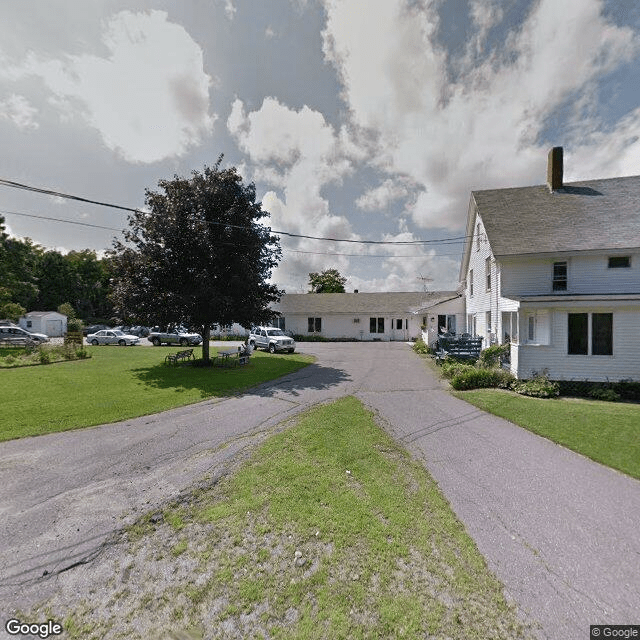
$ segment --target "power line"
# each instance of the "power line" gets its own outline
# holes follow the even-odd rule
[[[298,250],[287,247],[281,247],[284,252],[317,255],[338,256],[368,258],[424,258],[429,256],[423,255],[406,255],[384,254],[359,254],[335,252],[319,252]],[[0,213],[52,221],[114,231],[122,233],[121,229],[99,225],[39,215],[5,210],[0,209]],[[442,256],[459,255],[458,253],[452,254],[447,253],[443,254],[437,254],[438,257]],[[224,244],[232,245],[236,243],[221,243]]]
[[[269,229],[270,233],[290,237],[326,241],[362,244],[389,245],[403,245],[408,246],[426,244],[458,244],[466,241],[469,236],[461,236],[436,240],[392,241],[357,240],[311,236]],[[140,209],[103,202],[52,190],[33,186],[0,178],[0,185],[23,190],[97,205],[135,213],[147,213]],[[228,228],[246,229],[249,227],[212,221],[207,224],[224,226]],[[82,224],[111,230],[122,231],[117,229],[70,221],[65,221],[74,224]],[[63,222],[65,220],[32,215],[30,217],[36,217]],[[18,215],[27,215],[14,212],[6,212]]]
[[[122,229],[117,229],[115,228],[76,221],[32,214],[4,210],[0,210],[0,213],[13,215],[47,220],[90,227],[122,232]]]

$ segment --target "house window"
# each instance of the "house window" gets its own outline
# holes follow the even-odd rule
[[[476,228],[476,250],[477,252],[480,248],[480,227],[481,229],[480,223],[477,223]]]
[[[360,318],[354,318],[353,321],[353,323],[360,323]]]
[[[272,324],[273,326],[282,330],[283,332],[285,329],[285,318],[282,316],[275,318]]]
[[[473,296],[473,280],[474,272],[472,268],[469,272],[469,296]]]
[[[487,258],[485,262],[486,268],[486,290],[489,291],[491,290],[491,257]]]
[[[396,330],[402,330],[402,319],[396,319]]]
[[[370,317],[370,333],[384,333],[384,318],[378,318]]]
[[[568,354],[588,354],[588,313],[568,313]]]
[[[487,311],[486,314],[486,330],[487,334],[491,333],[492,326],[492,322],[491,311]]]
[[[613,330],[612,313],[594,313],[592,316],[592,355],[612,355]]]
[[[526,314],[526,323],[525,327],[526,333],[526,342],[531,344],[544,345],[550,344],[551,334],[551,314],[547,311],[537,311]]]
[[[320,333],[322,330],[322,322],[320,317],[315,318],[309,317],[308,320],[308,333]]]
[[[553,262],[553,291],[567,291],[567,261],[561,262]]]
[[[630,256],[616,256],[614,257],[608,257],[608,268],[630,268]]]
[[[27,320],[27,328],[32,328],[32,322],[31,320]]]

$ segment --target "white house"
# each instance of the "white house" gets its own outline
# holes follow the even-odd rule
[[[485,337],[487,343],[511,343],[510,369],[519,378],[530,378],[533,373],[546,371],[551,379],[572,379],[597,381],[640,380],[640,176],[595,180],[564,184],[562,147],[556,147],[549,152],[548,185],[471,192],[467,225],[467,239],[460,274],[466,297],[467,331]]]
[[[63,314],[53,311],[49,312],[34,311],[26,314],[19,319],[19,326],[29,331],[37,333],[42,333],[50,337],[57,337],[64,336],[67,331],[67,316]]]
[[[274,321],[273,325],[300,335],[317,335],[329,338],[343,338],[367,341],[406,341],[420,336],[422,326],[426,325],[437,329],[437,322],[443,322],[451,327],[460,326],[464,323],[464,299],[457,292],[410,292],[285,294],[279,303],[271,306],[282,315]]]

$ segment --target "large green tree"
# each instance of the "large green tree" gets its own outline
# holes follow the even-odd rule
[[[320,273],[314,272],[309,274],[309,284],[311,288],[310,293],[345,293],[345,285],[347,278],[340,275],[340,273],[335,269],[327,269]]]
[[[0,285],[8,294],[8,299],[28,309],[33,309],[39,292],[37,284],[37,273],[39,261],[42,254],[42,248],[34,244],[30,239],[20,240],[9,236],[6,232],[4,224],[4,217],[0,216]]]
[[[278,238],[257,222],[267,215],[256,200],[254,184],[245,185],[235,167],[221,169],[221,155],[214,167],[205,167],[203,173],[193,171],[190,178],[177,177],[159,182],[160,191],[146,190],[147,212],[136,212],[129,217],[129,228],[124,232],[125,242],[115,241],[110,256],[112,272],[112,297],[116,310],[121,316],[152,324],[183,324],[201,331],[203,338],[203,359],[209,361],[210,326],[213,322],[227,325],[237,322],[245,326],[268,320],[272,314],[268,305],[278,300],[283,292],[267,281],[281,256]]]

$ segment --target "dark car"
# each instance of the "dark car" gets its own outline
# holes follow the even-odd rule
[[[101,330],[110,329],[108,328],[111,328],[106,325],[102,324],[94,324],[96,325],[91,325],[83,328],[83,335],[86,336],[89,334],[96,333]]]

